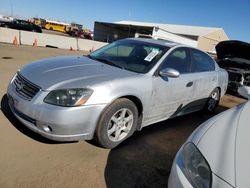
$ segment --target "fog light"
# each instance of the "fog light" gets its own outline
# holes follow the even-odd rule
[[[52,127],[48,125],[41,122],[37,122],[37,127],[42,130],[48,133],[50,133],[54,130],[51,128]]]
[[[49,126],[45,126],[47,125],[43,126],[43,130],[46,132],[52,132],[52,128]]]

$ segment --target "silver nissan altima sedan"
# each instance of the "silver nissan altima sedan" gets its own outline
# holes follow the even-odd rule
[[[133,134],[134,130],[139,130],[148,125],[181,115],[203,109],[205,111],[212,112],[226,91],[228,80],[227,72],[219,67],[213,59],[205,53],[197,49],[179,44],[150,39],[124,39],[110,44],[86,56],[58,57],[40,60],[25,66],[18,71],[10,82],[7,93],[11,110],[18,119],[27,127],[37,133],[52,140],[63,141],[87,140],[95,138],[103,147],[113,148]]]

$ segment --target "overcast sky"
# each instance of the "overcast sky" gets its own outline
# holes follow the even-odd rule
[[[0,14],[5,15],[12,15],[25,19],[33,17],[38,17],[65,22],[76,22],[82,24],[88,28],[93,29],[95,21],[111,22],[125,20],[140,21],[160,23],[214,27],[222,27],[225,31],[230,39],[242,40],[250,43],[250,0],[211,0],[207,1],[203,0],[170,0],[89,0],[0,0]]]

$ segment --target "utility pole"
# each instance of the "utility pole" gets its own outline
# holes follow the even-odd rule
[[[11,17],[13,17],[13,5],[12,1],[10,1],[11,7]]]

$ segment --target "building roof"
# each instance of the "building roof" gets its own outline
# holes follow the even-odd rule
[[[131,40],[138,41],[147,42],[160,45],[164,46],[173,47],[179,45],[183,45],[180,43],[175,42],[171,41],[163,40],[158,40],[147,38],[130,38],[127,40]]]
[[[197,36],[203,36],[209,33],[215,31],[220,30],[223,28],[209,27],[194,26],[178,25],[170,24],[152,23],[145,22],[127,21],[120,21],[118,22],[114,22],[117,24],[127,25],[140,26],[154,27],[158,27],[163,30],[165,30],[174,34]]]

